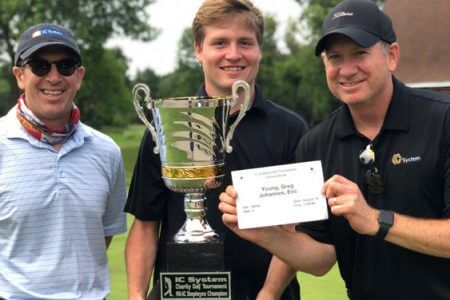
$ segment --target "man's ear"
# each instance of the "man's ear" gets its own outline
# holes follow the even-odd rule
[[[396,70],[399,60],[399,45],[396,41],[389,46],[388,55],[388,63],[389,69],[392,73],[393,72]]]
[[[26,89],[25,88],[24,77],[24,72],[23,68],[22,68],[15,66],[14,66],[12,70],[17,82],[18,87],[22,90]]]
[[[202,52],[201,45],[200,45],[196,42],[194,42],[194,51],[198,62],[201,63],[202,61]]]
[[[326,55],[324,50],[320,55],[321,59],[323,64],[325,64]]]
[[[84,66],[80,66],[77,70],[76,77],[77,75],[77,92],[80,89],[83,78],[84,78],[85,70]]]

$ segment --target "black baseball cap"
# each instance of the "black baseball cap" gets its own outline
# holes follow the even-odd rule
[[[315,53],[318,57],[325,49],[327,38],[333,34],[341,34],[346,36],[362,47],[367,48],[382,40],[390,44],[396,41],[396,35],[393,28],[391,19],[379,8],[377,4],[369,0],[346,0],[337,5],[329,12],[324,21],[322,27],[322,36],[315,47]]]
[[[77,44],[69,30],[61,26],[49,23],[40,23],[30,27],[21,35],[15,55],[15,64],[16,66],[21,62],[32,56],[37,51],[44,47],[52,45],[57,45],[65,47],[71,50],[81,62],[81,54]]]

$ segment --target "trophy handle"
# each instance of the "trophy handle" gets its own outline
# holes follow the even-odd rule
[[[147,102],[152,101],[152,100],[150,96],[150,89],[147,85],[142,83],[137,83],[132,90],[134,106],[137,113],[140,119],[142,120],[149,130],[153,139],[155,143],[155,147],[153,148],[153,152],[158,155],[160,146],[158,141],[157,134],[155,128],[147,119],[144,113],[144,109],[143,108],[140,104],[140,97],[139,93],[141,90],[144,94],[144,101],[147,105],[149,103]]]
[[[245,93],[243,102],[240,106],[240,110],[238,115],[234,123],[230,127],[227,135],[225,139],[225,149],[227,153],[231,153],[233,149],[230,143],[233,136],[234,131],[236,127],[245,115],[249,105],[250,101],[250,87],[248,83],[242,80],[234,82],[232,86],[232,97],[233,99],[231,105],[234,106],[238,100],[238,96],[237,91],[239,88],[243,88]]]

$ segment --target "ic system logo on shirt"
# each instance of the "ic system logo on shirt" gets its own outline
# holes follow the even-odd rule
[[[419,156],[406,158],[404,157],[399,153],[395,153],[392,157],[392,161],[393,165],[407,164],[420,161],[421,159],[421,157]]]
[[[338,13],[334,13],[332,20],[334,20],[340,17],[347,16],[353,16],[354,13],[352,12],[336,12]]]

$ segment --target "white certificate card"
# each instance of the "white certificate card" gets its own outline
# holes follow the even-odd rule
[[[327,205],[325,197],[320,193],[323,186],[323,175],[321,163],[320,161],[307,162],[235,171],[232,172],[232,179],[234,187],[238,194],[237,203],[238,224],[240,229],[289,224],[294,224],[302,222],[321,220],[328,218]]]

